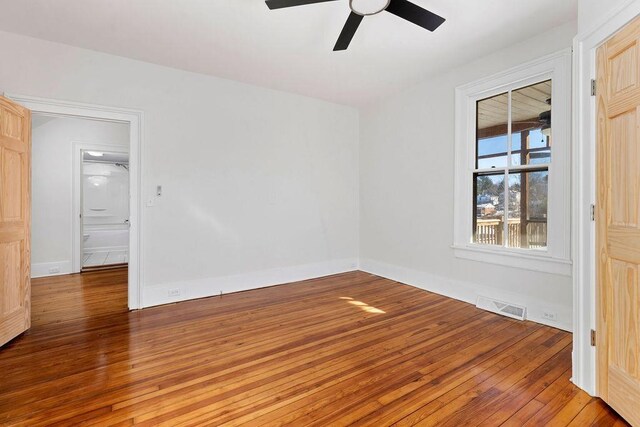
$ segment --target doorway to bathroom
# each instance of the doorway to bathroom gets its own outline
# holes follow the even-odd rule
[[[73,117],[33,112],[31,123],[31,206],[31,235],[32,319],[35,326],[54,322],[96,318],[103,315],[128,310],[128,283],[130,203],[130,124],[84,117]],[[58,295],[64,295],[64,304],[56,299]]]
[[[87,267],[98,267],[118,264],[126,267],[129,257],[129,124],[75,117],[64,117],[34,113],[32,119],[32,199],[31,270],[33,278],[79,273]]]
[[[75,149],[79,151],[80,162],[78,171],[80,175],[79,186],[80,212],[79,216],[81,256],[81,272],[125,267],[128,265],[129,251],[129,156],[128,151],[104,150],[100,147],[83,144],[76,144]]]
[[[142,200],[141,194],[143,125],[144,115],[142,111],[125,108],[88,104],[5,93],[5,97],[31,111],[32,123],[32,218],[31,235],[32,319],[45,321],[55,308],[51,300],[59,295],[66,299],[59,309],[77,307],[67,313],[73,318],[85,318],[117,310],[135,310],[143,307],[141,286]],[[102,152],[103,156],[86,155],[87,161],[112,160],[114,170],[88,174],[95,183],[103,180],[100,176],[122,174],[116,181],[128,179],[128,225],[122,209],[112,209],[115,217],[121,217],[122,225],[113,220],[99,222],[96,217],[88,229],[120,229],[119,233],[111,233],[114,240],[102,239],[102,245],[87,246],[87,249],[111,249],[111,260],[127,260],[120,268],[101,271],[87,271],[83,268],[84,254],[84,234],[82,192],[84,151]],[[107,214],[108,206],[87,206],[88,212]],[[64,123],[75,125],[73,132],[61,132]],[[122,244],[120,238],[128,234],[128,243]],[[65,144],[46,144],[60,140]],[[117,154],[119,158],[108,158]],[[77,304],[70,300],[78,299]]]

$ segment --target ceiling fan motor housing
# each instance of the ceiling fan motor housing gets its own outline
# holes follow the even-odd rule
[[[387,9],[389,5],[391,0],[349,0],[349,4],[351,11],[361,16],[368,16],[375,15]]]

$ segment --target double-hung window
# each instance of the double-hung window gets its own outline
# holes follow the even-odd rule
[[[552,143],[551,134],[552,80],[544,81],[512,90],[477,101],[476,108],[475,169],[472,177],[474,210],[472,231],[474,243],[515,248],[547,249],[547,233],[549,166],[551,161]]]
[[[561,274],[570,274],[569,250],[570,246],[570,192],[569,188],[570,170],[569,154],[570,140],[571,53],[562,52],[519,67],[496,76],[458,88],[456,96],[456,172],[454,249],[457,257]]]

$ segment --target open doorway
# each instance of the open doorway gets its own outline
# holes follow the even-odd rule
[[[129,172],[129,231],[128,254],[128,268],[119,272],[116,279],[126,284],[126,307],[131,310],[144,307],[141,293],[142,271],[140,264],[142,222],[141,217],[142,207],[141,188],[142,162],[141,157],[143,134],[143,120],[144,116],[142,111],[129,109],[42,98],[15,94],[4,94],[8,99],[17,104],[30,110],[33,116],[42,116],[44,121],[56,118],[70,118],[83,120],[94,123],[99,122],[123,125],[128,136]],[[81,235],[79,226],[71,226],[71,232],[79,235],[72,238],[72,242],[80,242]],[[73,201],[72,205],[78,207],[77,215],[73,215],[73,220],[80,222],[80,201]],[[76,271],[81,268],[81,262],[79,254],[76,264],[72,263],[72,268]],[[48,276],[58,280],[63,280],[69,276]],[[96,300],[98,304],[105,298],[97,295]],[[110,281],[115,279],[101,279],[97,282]],[[72,250],[73,253],[81,254],[81,250]],[[59,291],[54,291],[57,296],[62,295]],[[79,177],[74,183],[79,186]],[[106,147],[105,152],[114,149]],[[103,274],[116,274],[112,271]],[[80,155],[77,162],[81,162]],[[80,273],[75,275],[82,277]],[[54,171],[58,173],[59,168]]]
[[[86,267],[110,264],[125,264],[128,259],[129,207],[129,124],[70,117],[59,117],[32,113],[32,274],[33,278],[79,273]]]
[[[80,167],[80,217],[81,237],[80,241],[81,251],[81,271],[93,271],[101,269],[121,268],[128,266],[129,222],[129,156],[128,151],[103,151],[96,148],[92,149],[80,149],[81,162]]]
[[[129,245],[130,188],[129,147],[130,134],[129,123],[107,121],[81,117],[67,117],[33,112],[32,117],[32,231],[31,235],[32,307],[34,324],[67,320],[127,310]],[[65,303],[54,304],[56,295],[65,294]],[[108,275],[99,272],[107,269],[121,270]]]

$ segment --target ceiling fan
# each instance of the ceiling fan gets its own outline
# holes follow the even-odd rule
[[[433,32],[446,20],[438,15],[420,7],[406,0],[349,0],[349,4],[351,11],[334,47],[333,51],[341,51],[347,49],[357,30],[364,17],[374,15],[386,11],[428,30]],[[265,0],[266,4],[270,10],[331,1],[337,0]]]
[[[524,125],[530,124],[534,127],[538,127],[545,131],[551,127],[551,110],[547,110],[540,113],[537,118],[533,119],[523,120],[517,121],[513,121],[513,124]],[[552,99],[548,97],[545,102],[546,104],[551,105]]]

